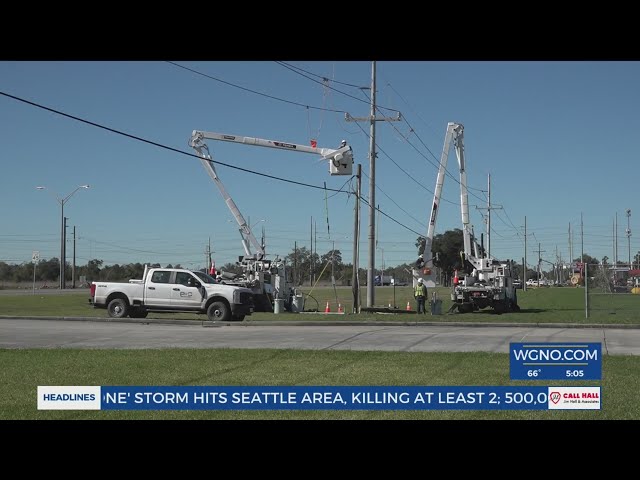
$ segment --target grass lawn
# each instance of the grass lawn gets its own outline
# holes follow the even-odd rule
[[[518,302],[522,311],[498,315],[490,309],[467,314],[447,314],[451,302],[448,288],[438,287],[434,290],[443,302],[442,315],[417,315],[411,287],[386,287],[375,288],[375,305],[382,307],[390,305],[404,312],[395,315],[371,313],[352,314],[353,295],[350,287],[329,288],[325,287],[302,291],[305,296],[305,311],[324,312],[327,301],[332,312],[337,312],[339,303],[346,315],[311,315],[286,312],[278,314],[260,312],[247,317],[246,321],[275,320],[294,320],[298,321],[323,319],[357,321],[442,322],[543,323],[604,324],[640,324],[640,295],[626,294],[589,296],[593,307],[586,319],[584,288],[531,288],[526,291],[518,290]],[[94,309],[87,303],[88,293],[54,294],[39,294],[37,290],[35,295],[0,295],[0,315],[30,316],[107,317],[106,310]],[[203,320],[205,316],[193,314],[159,314],[150,314],[148,318],[177,318]],[[405,314],[407,301],[415,314]],[[366,305],[366,291],[362,289],[361,294],[365,296],[363,304]]]
[[[509,358],[507,354],[483,353],[451,353],[320,351],[232,349],[193,350],[188,349],[136,350],[40,349],[30,350],[6,350],[0,350],[0,382],[3,386],[3,394],[0,398],[0,420],[146,420],[150,419],[201,420],[434,420],[640,420],[640,404],[637,400],[637,393],[640,389],[640,357],[626,356],[604,356],[602,381],[510,381],[509,376]],[[384,386],[388,385],[405,386],[577,386],[600,385],[602,389],[602,410],[564,410],[560,411],[510,410],[491,411],[487,410],[308,410],[275,411],[213,410],[101,411],[37,410],[36,394],[38,385],[155,386],[244,386]]]
[[[459,420],[543,420],[567,419],[580,420],[611,420],[640,419],[640,405],[636,397],[640,387],[640,356],[604,356],[602,381],[509,381],[509,355],[486,353],[444,353],[320,351],[221,349],[106,350],[55,349],[15,350],[0,350],[0,380],[4,394],[0,399],[0,419],[9,420],[169,419],[270,420],[290,419],[327,420],[422,420],[426,419]],[[306,385],[367,386],[429,386],[448,385],[507,386],[530,385],[556,386],[600,385],[602,389],[602,410],[550,411],[485,410],[453,411],[352,410],[268,411],[37,411],[36,390],[38,385],[231,386],[235,385],[294,386]],[[584,290],[576,288],[542,288],[517,292],[522,312],[498,315],[490,311],[467,314],[436,315],[380,314],[370,313],[337,315],[281,313],[256,313],[244,321],[297,320],[393,321],[525,323],[536,324],[571,323],[579,325],[606,324],[640,324],[640,294],[598,299],[606,305],[592,312],[585,319]],[[106,311],[93,309],[88,305],[86,292],[63,294],[38,294],[0,296],[0,316],[106,317]],[[305,309],[323,312],[326,301],[335,312],[339,302],[348,313],[352,307],[351,288],[320,288],[307,292]],[[407,303],[415,310],[410,287],[377,287],[375,305],[392,305],[404,309]],[[149,318],[205,319],[199,314],[150,314]],[[441,288],[437,290],[446,312],[450,303],[447,289]]]

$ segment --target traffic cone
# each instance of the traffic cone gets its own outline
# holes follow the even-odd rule
[[[344,313],[344,311],[340,303],[338,305],[338,313]]]
[[[411,311],[411,308],[409,300],[407,303],[406,309],[407,311]]]
[[[329,302],[327,301],[325,309],[325,313],[330,313],[330,309]]]

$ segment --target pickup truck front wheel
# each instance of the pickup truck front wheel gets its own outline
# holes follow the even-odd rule
[[[129,317],[132,318],[146,318],[148,314],[148,312],[139,308],[133,308],[129,313]]]
[[[108,307],[107,305],[107,310],[109,317],[114,318],[123,318],[127,316],[128,312],[128,305],[125,299],[119,298],[115,298],[109,302]]]
[[[214,302],[207,308],[207,316],[210,321],[229,321],[231,318],[231,312],[229,307],[223,302]]]

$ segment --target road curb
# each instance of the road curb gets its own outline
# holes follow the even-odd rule
[[[129,318],[117,319],[102,317],[76,317],[42,316],[14,316],[0,315],[0,320],[5,319],[45,320],[114,323],[127,323],[147,325],[160,325],[229,326],[330,326],[396,326],[419,327],[444,326],[473,328],[478,327],[544,328],[579,328],[612,329],[640,329],[640,324],[600,324],[566,323],[523,323],[511,322],[507,323],[493,322],[481,322],[475,323],[467,322],[401,321],[376,321],[326,320],[292,320],[288,321],[252,320],[245,320],[241,322],[217,322],[205,320],[167,319],[133,319]]]

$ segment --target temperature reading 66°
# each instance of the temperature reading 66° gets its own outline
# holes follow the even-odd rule
[[[527,372],[527,376],[530,377],[538,377],[540,374],[542,370],[543,369],[534,369],[532,370],[528,370]]]

